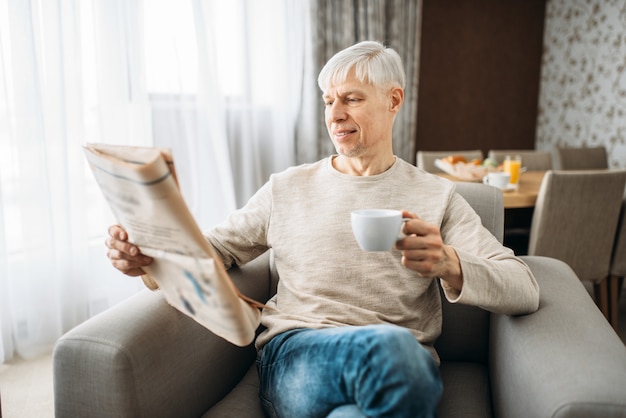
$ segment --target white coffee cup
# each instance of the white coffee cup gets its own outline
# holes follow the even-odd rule
[[[487,184],[503,189],[508,187],[510,181],[511,175],[507,172],[489,172],[483,179],[483,184]]]
[[[366,251],[387,251],[391,249],[397,240],[401,238],[401,228],[406,218],[402,218],[402,212],[398,210],[380,209],[365,209],[351,212],[351,221],[353,233],[359,246]]]

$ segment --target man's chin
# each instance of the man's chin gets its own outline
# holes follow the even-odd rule
[[[364,148],[359,144],[356,145],[350,148],[340,147],[335,147],[337,154],[344,157],[348,158],[352,158],[359,157],[363,154]]]

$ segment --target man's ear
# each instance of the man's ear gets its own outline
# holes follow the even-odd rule
[[[403,104],[404,98],[404,90],[400,87],[393,87],[390,92],[390,111],[394,112],[398,112]]]

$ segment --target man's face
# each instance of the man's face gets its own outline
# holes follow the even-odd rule
[[[392,139],[391,135],[394,117],[400,105],[394,106],[393,89],[384,89],[362,82],[350,75],[345,82],[329,86],[323,96],[325,107],[325,117],[327,129],[338,154],[348,157],[360,157],[375,156],[379,150],[389,146]]]

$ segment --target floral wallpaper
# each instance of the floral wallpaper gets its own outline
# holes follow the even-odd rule
[[[553,150],[558,146],[584,147],[605,146],[609,157],[609,168],[626,168],[626,0],[548,0],[546,6],[543,55],[536,140],[538,149]]]

